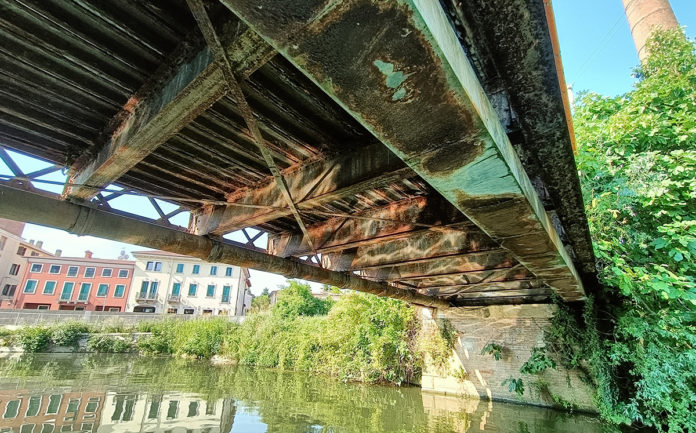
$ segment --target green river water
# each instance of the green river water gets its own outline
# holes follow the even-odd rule
[[[383,432],[468,432],[543,433],[556,432],[589,433],[602,431],[602,425],[596,418],[580,414],[570,415],[551,410],[512,404],[472,400],[424,393],[417,387],[403,388],[343,383],[326,377],[264,369],[229,366],[215,366],[203,361],[116,355],[93,355],[55,354],[0,359],[0,433],[101,432],[223,433],[292,432],[296,433]]]

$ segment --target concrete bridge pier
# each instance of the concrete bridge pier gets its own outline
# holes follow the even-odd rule
[[[544,330],[548,328],[556,306],[548,304],[526,304],[454,308],[444,312],[420,307],[419,312],[423,327],[439,327],[443,319],[448,320],[455,329],[457,336],[455,345],[446,368],[437,368],[427,360],[421,383],[423,391],[464,396],[492,401],[504,401],[559,408],[561,400],[571,403],[577,411],[597,412],[593,399],[593,389],[581,380],[581,371],[568,371],[559,366],[555,369],[548,369],[538,375],[522,375],[519,368],[529,359],[533,347],[544,347]],[[522,379],[525,393],[520,397],[510,391],[508,385],[502,383],[509,378]],[[482,349],[490,343],[494,343],[502,347],[502,359],[496,360],[491,354],[482,354]]]

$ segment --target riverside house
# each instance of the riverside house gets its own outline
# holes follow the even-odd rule
[[[134,262],[125,260],[93,258],[91,252],[87,251],[84,257],[27,257],[27,264],[22,281],[15,299],[15,308],[53,310],[76,310],[124,312],[133,276]]]
[[[127,311],[169,314],[208,315],[226,315],[243,316],[248,310],[251,298],[248,294],[250,289],[249,273],[247,269],[220,263],[211,263],[187,256],[154,250],[132,252],[136,260],[132,290],[129,297]]]

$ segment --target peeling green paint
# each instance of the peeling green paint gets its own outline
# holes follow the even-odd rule
[[[518,194],[522,193],[518,183],[505,162],[499,155],[496,146],[487,143],[483,153],[472,162],[449,173],[444,177],[439,176],[436,182],[439,188],[449,191],[462,191],[471,196],[479,195]]]
[[[406,96],[406,90],[403,88],[402,88],[398,90],[392,95],[392,100],[395,101],[399,100]]]
[[[395,71],[393,64],[377,59],[373,63],[386,77],[386,85],[390,88],[395,89],[399,87],[411,74],[407,74],[401,71]]]

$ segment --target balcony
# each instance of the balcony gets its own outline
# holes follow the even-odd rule
[[[149,297],[145,294],[139,293],[137,294],[136,295],[136,302],[140,303],[149,304],[156,303],[157,301],[156,295],[155,297]]]
[[[167,302],[170,303],[180,303],[181,299],[181,296],[179,295],[169,295],[167,299]]]

